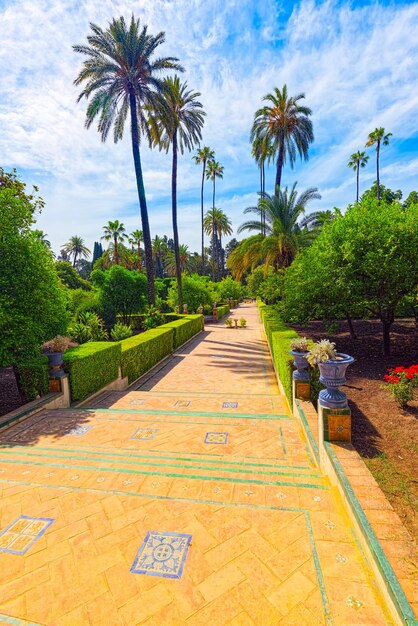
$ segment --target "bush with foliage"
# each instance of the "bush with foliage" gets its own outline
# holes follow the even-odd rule
[[[245,318],[241,317],[239,320],[239,324],[241,328],[245,328],[247,325],[247,320]]]
[[[88,341],[104,341],[108,339],[108,334],[103,320],[96,313],[89,311],[83,311],[78,317],[77,322],[70,327],[69,332],[72,338],[80,344],[85,343]]]
[[[113,341],[121,341],[131,337],[133,333],[132,328],[122,323],[116,323],[111,332],[111,337]]]
[[[93,284],[99,291],[100,313],[108,327],[113,327],[116,321],[118,315],[125,325],[129,325],[129,316],[136,313],[140,313],[144,310],[147,299],[147,280],[145,275],[136,270],[128,270],[118,265],[114,265],[109,269],[104,271],[97,269],[93,270],[91,277]]]
[[[65,261],[57,261],[55,264],[56,271],[61,280],[64,285],[70,289],[82,289],[87,291],[91,290],[91,284],[86,280],[82,278],[74,267],[69,262]]]
[[[225,324],[227,328],[232,328],[233,324],[233,322],[231,318],[227,318],[225,321]]]
[[[146,331],[157,327],[164,323],[165,320],[163,314],[155,307],[151,305],[146,308],[144,317],[143,322],[143,327]]]
[[[264,267],[261,266],[254,269],[246,278],[248,297],[259,298],[264,302],[269,304],[273,304],[277,302],[281,299],[283,292],[284,271],[282,270],[274,271],[273,267],[269,267],[266,275]]]
[[[114,380],[118,378],[119,368],[121,361],[121,342],[90,342],[70,349],[63,356],[64,366],[64,370],[69,373],[70,381],[71,395],[72,401],[79,401],[100,390]]]
[[[240,301],[242,297],[243,293],[243,288],[240,282],[234,280],[231,276],[227,276],[218,283],[215,284],[215,295],[218,302],[225,302],[231,299],[238,301]]]
[[[222,319],[225,315],[229,313],[230,311],[229,305],[220,305],[218,306],[217,307],[217,316],[218,320]]]
[[[35,221],[34,212],[42,205],[42,201],[25,192],[25,185],[18,180],[15,173],[7,173],[0,168],[0,334],[0,367],[13,366],[22,398],[24,397],[17,366],[39,357],[41,343],[56,335],[65,333],[68,322],[65,291],[57,275],[51,253],[40,241],[38,236],[31,229]]]
[[[78,319],[81,312],[88,311],[94,312],[99,314],[100,307],[99,298],[99,292],[97,289],[93,288],[89,291],[80,288],[78,289],[68,289],[67,292],[68,309],[74,319]]]
[[[406,408],[408,402],[414,399],[415,390],[418,385],[418,365],[414,364],[406,368],[402,366],[398,366],[394,368],[389,369],[387,374],[384,377],[386,382],[383,386],[389,390],[401,409]]]
[[[46,356],[41,356],[35,359],[30,360],[17,366],[21,390],[24,401],[27,402],[34,400],[39,396],[45,395],[49,391],[48,370],[48,360]]]
[[[200,305],[207,305],[211,306],[215,300],[215,297],[213,291],[213,283],[205,277],[201,277],[196,274],[189,276],[183,273],[182,278],[182,285],[183,303],[187,304],[189,312],[195,312]],[[178,295],[177,284],[175,283],[169,288],[167,300],[173,311],[178,303]]]

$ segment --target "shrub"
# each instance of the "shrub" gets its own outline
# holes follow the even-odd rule
[[[204,323],[203,316],[198,314],[194,315],[189,315],[168,323],[163,326],[163,328],[171,327],[174,331],[174,341],[173,339],[174,349],[176,349],[195,335],[204,329]],[[169,320],[171,316],[169,314],[165,317]]]
[[[39,396],[45,395],[49,391],[48,372],[48,360],[46,356],[40,356],[40,357],[19,365],[17,367],[17,374],[19,378],[19,387],[23,396],[23,399],[27,402],[34,400]]]
[[[197,275],[188,276],[183,274],[182,277],[182,283],[183,303],[187,304],[189,312],[196,311],[200,305],[209,305],[211,306],[215,299],[211,283]],[[169,288],[167,300],[173,311],[178,303],[178,295],[177,284],[175,283]]]
[[[132,328],[122,323],[116,323],[111,332],[111,338],[115,341],[121,341],[131,337],[133,333]]]
[[[79,323],[84,325],[90,329],[91,333],[91,337],[92,341],[103,341],[108,339],[108,335],[106,330],[104,321],[94,312],[85,311],[79,315]]]
[[[400,366],[388,370],[388,374],[384,376],[386,382],[382,387],[389,389],[392,395],[401,409],[406,408],[408,402],[414,399],[414,391],[418,384],[418,365],[414,364],[407,368]]]
[[[164,323],[164,317],[160,311],[155,307],[151,305],[147,307],[144,318],[143,323],[143,327],[146,331],[157,327]]]
[[[96,288],[89,291],[79,288],[81,289],[68,289],[67,292],[68,308],[74,319],[77,320],[80,314],[85,311],[99,312],[100,305],[99,300],[99,292]]]
[[[230,309],[228,305],[221,305],[217,306],[217,312],[218,320],[219,320],[223,317],[228,313],[229,313]]]
[[[239,323],[241,328],[245,328],[247,324],[247,320],[246,319],[242,317],[241,319],[240,317]]]
[[[237,301],[241,299],[243,293],[243,289],[240,283],[236,281],[229,275],[220,282],[215,284],[215,290],[216,298],[220,301],[226,301],[231,298]]]
[[[123,323],[129,325],[129,316],[143,311],[146,303],[147,281],[145,275],[136,270],[128,270],[118,265],[114,265],[109,269],[104,271],[97,269],[92,272],[91,276],[93,283],[99,290],[100,312],[108,327],[112,327],[116,322],[117,316],[120,316]]]
[[[55,264],[56,271],[61,280],[64,285],[70,289],[82,289],[87,291],[91,289],[91,284],[86,280],[82,278],[77,271],[69,262],[65,261],[57,261]]]
[[[92,335],[91,331],[89,327],[83,324],[77,322],[72,324],[69,330],[69,332],[73,340],[79,344],[83,344],[88,342],[92,340]]]
[[[173,342],[174,334],[173,329],[165,326],[157,329],[150,330],[125,340],[120,343],[121,349],[121,359],[122,375],[128,378],[129,384],[145,373],[165,357],[173,352]]]
[[[225,323],[227,327],[228,328],[232,328],[233,324],[233,323],[231,318],[227,318],[225,321]]]
[[[64,366],[64,370],[69,373],[70,379],[71,396],[73,401],[81,400],[98,391],[117,378],[121,361],[121,343],[90,342],[70,349],[63,356]]]

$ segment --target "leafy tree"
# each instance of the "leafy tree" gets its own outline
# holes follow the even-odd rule
[[[234,280],[231,276],[227,276],[218,283],[216,283],[215,291],[218,302],[224,302],[231,298],[235,300],[240,300],[242,296],[243,292],[242,286],[239,282]]]
[[[382,145],[386,147],[389,143],[389,139],[392,135],[392,133],[385,133],[385,129],[382,127],[377,128],[368,135],[368,139],[366,143],[366,147],[370,147],[376,144],[376,155],[377,189],[377,193],[378,201],[380,202],[381,195],[380,190],[379,164],[380,156],[380,150]]]
[[[360,168],[364,168],[367,163],[369,159],[369,155],[366,155],[364,151],[362,152],[358,151],[352,154],[349,161],[347,165],[355,171],[356,171],[356,201],[359,202],[359,172]]]
[[[380,198],[386,203],[391,203],[395,202],[399,204],[402,198],[402,191],[398,190],[394,191],[386,187],[382,184],[379,185],[380,194]],[[378,198],[378,187],[376,182],[374,182],[371,188],[365,191],[362,196],[360,200],[371,198]]]
[[[218,278],[220,278],[224,271],[224,252],[222,248],[222,236],[227,236],[232,234],[232,225],[230,220],[222,210],[215,207],[207,212],[204,221],[205,232],[213,237],[213,248],[215,252],[213,259],[217,270]]]
[[[215,233],[215,225],[214,221],[215,215],[215,196],[216,178],[223,179],[223,172],[224,168],[218,161],[212,160],[208,162],[206,172],[206,178],[212,180],[213,184],[212,203],[212,214],[213,218],[212,227],[212,233]],[[215,268],[218,261],[217,256],[214,256],[212,264],[212,280],[216,279],[215,278]],[[214,246],[216,250],[216,236],[215,239]],[[206,229],[204,223],[204,227],[206,231]]]
[[[182,296],[181,281],[182,275],[179,246],[177,211],[177,173],[178,151],[183,154],[185,150],[191,150],[200,142],[205,113],[201,103],[196,99],[202,94],[188,90],[186,82],[181,84],[178,76],[164,78],[163,98],[158,106],[151,111],[150,121],[153,133],[153,139],[156,145],[168,152],[171,145],[172,147],[172,217],[174,241],[174,253],[176,265],[176,276],[178,284],[179,303],[180,307],[182,303]]]
[[[62,246],[62,249],[69,257],[73,256],[73,268],[75,265],[78,257],[83,258],[87,258],[90,254],[90,250],[84,245],[84,241],[81,237],[77,236],[72,236],[68,242]]]
[[[212,305],[215,299],[211,283],[208,283],[204,278],[197,275],[188,276],[184,274],[182,278],[183,294],[183,302],[188,305],[189,312],[196,311],[200,305]],[[167,300],[172,309],[176,308],[178,301],[178,295],[177,284],[174,284],[169,288]]]
[[[40,355],[40,345],[58,334],[65,333],[68,321],[66,310],[66,302],[65,291],[60,282],[55,270],[51,254],[40,241],[38,235],[31,230],[36,212],[43,204],[42,200],[26,193],[25,184],[18,179],[15,171],[10,173],[0,170],[0,351],[0,367],[13,366],[22,399],[26,399],[19,373],[19,366]]]
[[[83,279],[76,270],[69,262],[63,261],[57,261],[55,264],[55,268],[57,273],[63,284],[70,289],[78,289],[91,290],[91,285],[88,281]]]
[[[47,239],[48,235],[41,230],[36,229],[32,231],[34,232],[34,233],[38,239],[46,249],[52,253],[51,246],[51,242]]]
[[[96,261],[102,256],[103,252],[103,248],[101,243],[95,241],[94,243],[93,254],[92,263],[92,267],[94,267]]]
[[[280,188],[281,182],[282,170],[287,157],[292,168],[295,162],[297,152],[301,158],[308,159],[308,151],[309,145],[314,139],[312,123],[309,118],[312,110],[308,107],[300,105],[299,101],[306,97],[303,93],[293,96],[288,95],[287,87],[285,84],[282,90],[276,87],[273,93],[269,93],[262,99],[270,104],[259,109],[255,114],[251,135],[251,142],[257,142],[263,151],[268,148],[271,159],[277,155],[275,189]]]
[[[190,273],[192,269],[191,256],[190,252],[188,250],[188,246],[184,244],[180,244],[178,253],[178,261],[180,266],[181,272]],[[165,265],[165,269],[169,276],[177,275],[177,264],[174,252],[170,251],[167,251]]]
[[[79,259],[77,262],[75,267],[78,273],[81,278],[88,281],[90,279],[90,275],[93,268],[93,263],[84,259]]]
[[[239,244],[238,240],[235,238],[233,238],[226,244],[225,249],[225,255],[226,259],[227,259],[229,255]]]
[[[403,208],[407,208],[413,204],[418,204],[418,192],[416,191],[411,191],[406,199],[403,204]]]
[[[246,281],[248,288],[249,295],[254,298],[259,297],[266,303],[273,304],[281,299],[283,291],[283,284],[284,274],[283,270],[275,271],[273,267],[269,267],[266,273],[264,268],[260,266],[254,269],[255,270],[246,277]]]
[[[130,234],[128,239],[130,244],[133,246],[136,246],[140,266],[142,265],[141,256],[141,250],[140,245],[143,240],[143,235],[142,230],[136,229]]]
[[[124,268],[119,265],[114,265],[108,270],[104,271],[97,269],[93,270],[91,277],[93,284],[99,291],[100,312],[108,327],[113,327],[116,322],[117,315],[120,315],[124,324],[129,325],[129,316],[133,314],[142,312],[145,307],[147,290],[146,279],[145,275],[137,271],[131,271]]]
[[[123,222],[122,224],[118,219],[113,221],[108,221],[107,225],[103,227],[104,234],[101,238],[107,241],[113,241],[113,257],[115,265],[119,263],[118,243],[122,241],[127,238],[127,236]]]
[[[98,117],[98,129],[104,142],[112,126],[114,142],[122,139],[127,116],[130,115],[131,137],[144,240],[149,305],[155,303],[154,277],[151,238],[139,146],[141,132],[149,136],[149,129],[146,117],[146,107],[155,107],[163,88],[162,72],[173,69],[179,71],[184,71],[173,57],[154,57],[156,50],[166,40],[163,31],[155,36],[148,34],[147,26],[140,26],[140,22],[132,16],[128,26],[123,17],[113,19],[106,30],[90,23],[92,34],[87,37],[88,45],[73,46],[75,51],[86,56],[83,67],[75,81],[76,85],[86,84],[78,99],[91,98],[86,115],[86,128]]]
[[[153,258],[155,265],[155,273],[157,277],[162,278],[164,277],[164,270],[166,263],[167,256],[169,249],[166,238],[162,238],[156,235],[152,243],[152,248]]]
[[[205,258],[204,235],[204,184],[205,176],[207,172],[206,166],[210,161],[214,161],[215,156],[215,152],[206,146],[201,149],[197,149],[197,154],[193,158],[196,165],[202,164],[201,196],[201,248],[202,274],[206,273],[205,272]]]

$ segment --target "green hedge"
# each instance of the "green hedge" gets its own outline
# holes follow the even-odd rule
[[[176,349],[198,333],[204,329],[204,319],[202,314],[191,314],[184,316],[180,319],[168,323],[159,328],[172,328],[174,332],[174,349]],[[169,319],[170,315],[166,315],[167,319]]]
[[[73,401],[81,400],[98,391],[117,378],[121,361],[121,342],[89,342],[70,349],[63,354],[64,369],[70,376],[71,397]]]
[[[293,359],[289,353],[291,339],[299,337],[298,333],[286,326],[280,317],[274,305],[266,305],[258,300],[258,307],[270,347],[274,364],[278,375],[281,381],[290,405],[292,406],[292,378],[293,366],[292,368]]]
[[[27,402],[34,400],[39,396],[45,395],[49,391],[48,372],[48,359],[45,355],[24,364],[17,365],[17,368],[20,381],[20,387],[24,395]]]
[[[217,314],[218,320],[222,319],[226,314],[230,312],[230,310],[229,305],[220,305],[218,306],[217,307]]]
[[[122,351],[121,357],[122,377],[128,377],[129,384],[145,373],[165,357],[173,352],[174,330],[166,325],[158,328],[147,331],[143,333],[124,340],[120,342]]]

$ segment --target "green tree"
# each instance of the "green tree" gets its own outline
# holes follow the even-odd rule
[[[163,99],[158,107],[151,111],[151,122],[154,142],[167,152],[172,146],[172,216],[174,243],[174,252],[176,264],[176,276],[178,284],[179,305],[182,305],[182,294],[181,283],[182,275],[180,259],[177,211],[177,173],[178,151],[183,154],[185,150],[191,150],[200,142],[205,113],[201,103],[196,99],[202,94],[188,90],[186,82],[181,84],[178,76],[164,78]]]
[[[0,367],[13,366],[22,400],[26,399],[18,367],[39,356],[42,343],[58,334],[65,333],[68,321],[66,310],[66,299],[65,292],[56,273],[51,253],[44,247],[36,233],[31,230],[35,213],[43,203],[31,194],[26,194],[25,184],[19,181],[15,172],[8,173],[1,169],[0,177]]]
[[[155,272],[157,277],[162,278],[164,277],[164,270],[169,249],[166,240],[156,235],[153,240],[152,244],[152,248],[153,258],[155,265]]]
[[[394,191],[380,183],[379,187],[378,189],[377,182],[374,182],[371,188],[365,191],[364,192],[361,198],[362,203],[364,199],[373,198],[378,198],[378,193],[380,193],[380,199],[387,203],[394,203],[401,204],[402,195],[402,191],[398,189],[399,190]]]
[[[84,244],[84,240],[79,236],[72,236],[67,243],[63,244],[62,249],[69,257],[73,256],[73,268],[75,265],[78,257],[81,258],[87,258],[90,254],[90,250]]]
[[[212,203],[213,219],[215,216],[215,208],[216,186],[216,178],[223,179],[223,174],[224,168],[219,162],[214,160],[210,160],[207,164],[206,174],[206,178],[212,180],[213,184]],[[215,252],[212,264],[212,280],[216,279],[215,278],[215,272],[217,261],[218,263],[216,252]],[[215,233],[215,224],[216,223],[212,222],[212,232]],[[216,251],[216,241],[214,241],[215,247]]]
[[[376,178],[377,186],[377,193],[378,201],[380,202],[381,195],[380,190],[380,174],[379,170],[380,152],[381,146],[387,146],[389,143],[389,139],[392,135],[392,133],[385,133],[385,129],[382,127],[377,128],[368,135],[368,139],[366,143],[366,147],[370,147],[376,144],[376,166],[377,180]]]
[[[292,168],[296,160],[296,153],[307,161],[309,144],[314,140],[312,123],[309,117],[312,113],[310,108],[298,103],[306,96],[302,93],[292,97],[288,95],[287,87],[285,84],[281,90],[276,87],[273,93],[266,94],[262,100],[270,103],[256,111],[250,137],[252,143],[256,142],[263,151],[268,149],[272,158],[277,157],[276,167],[275,190],[280,187],[283,167],[287,157]]]
[[[178,254],[178,262],[173,251],[168,250],[166,255],[165,262],[165,269],[169,276],[177,276],[177,264],[179,263],[180,268],[182,273],[190,273],[194,266],[191,260],[191,255],[188,250],[188,246],[184,244],[180,244]]]
[[[92,268],[94,268],[95,262],[102,256],[103,252],[102,244],[99,242],[94,241],[93,255],[92,264]]]
[[[113,242],[113,258],[115,264],[119,264],[119,258],[118,243],[126,239],[127,235],[125,229],[124,224],[119,222],[119,220],[112,221],[108,221],[107,225],[103,227],[104,234],[100,239]]]
[[[141,132],[149,136],[149,130],[146,117],[146,107],[155,107],[163,88],[163,80],[160,73],[173,69],[179,71],[184,71],[173,57],[155,57],[156,50],[166,40],[163,31],[154,36],[149,34],[146,26],[140,26],[140,21],[132,17],[128,26],[123,17],[113,19],[106,30],[91,23],[92,34],[87,37],[88,45],[73,46],[75,51],[86,56],[83,67],[75,81],[76,85],[86,84],[78,99],[84,98],[90,99],[86,115],[86,128],[98,117],[98,130],[101,134],[102,141],[105,141],[112,126],[114,142],[122,140],[126,119],[130,114],[131,139],[144,239],[145,261],[148,280],[148,304],[155,304],[155,293],[151,238],[139,146]]]
[[[117,320],[117,316],[121,317],[124,324],[129,325],[130,315],[140,313],[144,310],[146,302],[147,286],[146,284],[147,280],[144,274],[140,272],[128,270],[118,265],[114,265],[108,270],[104,271],[97,269],[92,272],[91,277],[93,284],[99,291],[100,313],[109,328],[113,326]]]
[[[261,137],[257,135],[253,141],[252,146],[252,155],[258,165],[260,173],[260,197],[263,197],[265,193],[265,164],[270,162],[272,155],[272,149],[265,137]],[[264,215],[262,215],[260,226],[260,233],[265,235],[265,228]]]
[[[232,234],[232,225],[230,220],[222,210],[215,207],[207,212],[204,221],[205,232],[213,238],[213,250],[215,251],[214,258],[215,266],[217,270],[217,277],[219,280],[224,271],[224,252],[222,248],[222,236],[227,236]]]
[[[225,302],[231,298],[235,300],[240,300],[242,296],[243,292],[243,287],[239,282],[234,280],[231,276],[227,276],[218,283],[217,282],[215,290],[217,301],[220,302]]]
[[[403,208],[407,208],[413,204],[418,204],[418,192],[416,191],[411,191],[406,199],[403,204]]]
[[[347,166],[356,171],[356,202],[360,201],[359,200],[359,172],[360,168],[364,168],[367,163],[369,159],[369,155],[366,155],[364,151],[362,152],[358,151],[352,154],[348,163]]]
[[[142,230],[136,229],[130,234],[128,239],[129,243],[133,246],[136,246],[140,266],[142,265],[141,256],[141,250],[140,245],[143,240],[143,235]]]
[[[69,262],[63,261],[56,261],[55,266],[56,272],[63,284],[70,289],[83,289],[87,291],[91,289],[91,284],[86,280],[81,277],[77,271]]]
[[[207,282],[204,278],[195,274],[191,276],[183,275],[182,285],[183,287],[183,302],[188,305],[189,313],[197,310],[199,306],[207,305],[212,306],[215,298],[212,288],[212,284]],[[169,288],[167,300],[172,309],[174,309],[178,301],[178,297],[177,282]]]
[[[206,169],[207,165],[210,161],[214,161],[215,156],[215,152],[208,147],[206,146],[197,150],[196,154],[193,158],[196,165],[202,164],[201,194],[201,244],[202,276],[205,272],[205,258],[204,235],[204,182],[206,174]]]

